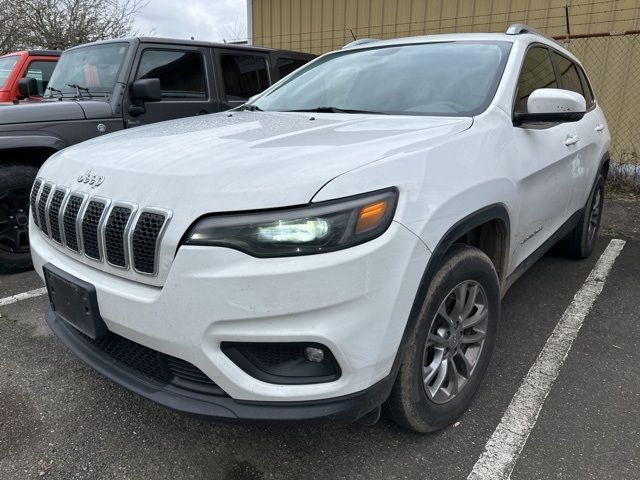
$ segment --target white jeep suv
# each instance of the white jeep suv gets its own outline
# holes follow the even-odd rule
[[[559,240],[574,257],[588,257],[595,245],[602,209],[611,135],[580,61],[557,43],[523,25],[514,25],[504,34],[458,34],[358,42],[318,58],[234,111],[172,121],[112,134],[60,151],[42,166],[31,195],[30,238],[35,268],[47,283],[51,305],[44,317],[59,339],[96,370],[129,389],[172,409],[220,419],[375,421],[385,401],[394,420],[421,433],[440,429],[456,419],[469,405],[485,373],[495,342],[502,294],[537,259]],[[236,80],[248,90],[259,80],[249,66]]]

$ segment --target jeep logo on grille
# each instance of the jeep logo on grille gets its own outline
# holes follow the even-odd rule
[[[83,174],[78,177],[77,181],[80,183],[84,183],[89,185],[94,188],[100,185],[104,182],[105,178],[104,176],[97,175],[92,173],[90,169]]]

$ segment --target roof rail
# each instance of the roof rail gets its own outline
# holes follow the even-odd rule
[[[529,34],[538,35],[553,41],[555,42],[557,41],[550,36],[525,24],[517,23],[518,24],[513,24],[509,26],[505,33],[509,35]]]
[[[342,49],[345,49],[353,47],[370,43],[379,41],[379,39],[365,38],[361,39],[358,39],[351,42],[343,46]]]

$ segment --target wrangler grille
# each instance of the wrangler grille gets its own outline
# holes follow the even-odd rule
[[[34,214],[34,219],[45,235],[50,236],[52,240],[79,254],[83,254],[88,258],[101,262],[105,260],[112,266],[128,269],[133,267],[136,272],[148,275],[157,275],[157,257],[163,231],[170,217],[170,211],[154,208],[142,208],[140,214],[136,215],[138,209],[135,205],[117,201],[112,207],[110,200],[97,197],[86,199],[86,194],[68,191],[66,187],[53,185],[40,178],[35,181],[30,197],[30,204]],[[50,230],[47,225],[48,218]]]

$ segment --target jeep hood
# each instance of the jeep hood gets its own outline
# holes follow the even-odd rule
[[[47,179],[77,189],[119,200],[173,209],[177,206],[193,209],[189,213],[192,218],[208,212],[235,211],[307,204],[324,184],[345,172],[386,157],[400,154],[409,145],[466,130],[472,125],[472,118],[259,112],[233,112],[194,117],[126,130],[97,138],[66,149],[50,159],[39,174]],[[88,171],[105,178],[101,185],[93,189],[88,185],[78,183],[78,177]]]
[[[110,105],[106,102],[99,101],[49,100],[22,103],[15,105],[10,103],[4,104],[0,104],[0,125],[19,124],[92,119],[109,117],[112,115]]]

